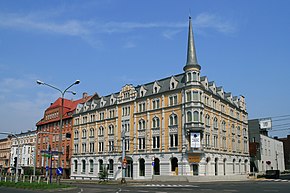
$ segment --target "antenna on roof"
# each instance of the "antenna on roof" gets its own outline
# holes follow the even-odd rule
[[[191,19],[191,9],[189,7],[189,19]]]

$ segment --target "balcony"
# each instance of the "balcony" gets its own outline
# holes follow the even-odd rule
[[[187,153],[196,153],[203,154],[204,152],[204,147],[202,144],[201,147],[189,147],[189,150],[188,148]]]
[[[190,132],[203,131],[204,129],[204,124],[200,122],[188,122],[190,123],[185,123],[185,127],[183,128],[185,128],[186,132]]]

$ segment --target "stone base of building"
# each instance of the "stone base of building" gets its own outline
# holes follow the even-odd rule
[[[236,176],[243,178],[249,173],[249,156],[205,152],[201,153],[191,154],[176,152],[171,153],[152,153],[142,154],[126,155],[127,164],[124,169],[126,178],[129,179],[151,180],[156,179],[166,179],[166,176],[175,176],[176,179],[182,179],[182,181],[192,181],[205,179],[207,178],[195,178],[198,177],[209,177],[211,176],[222,180],[227,178],[226,176]],[[105,170],[108,172],[108,178],[116,180],[122,178],[122,173],[121,154],[112,155],[97,156],[89,155],[76,156],[72,157],[71,175],[71,179],[79,179],[90,180],[99,179],[99,174]]]

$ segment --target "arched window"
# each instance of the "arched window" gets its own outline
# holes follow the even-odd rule
[[[158,117],[154,117],[152,121],[152,124],[153,128],[159,128],[160,126],[160,122]]]
[[[191,75],[192,77],[192,74],[190,73],[191,72],[187,73],[187,80],[189,83],[192,79]]]
[[[86,129],[83,129],[82,132],[82,137],[84,140],[87,136],[87,132]]]
[[[172,114],[169,118],[169,126],[179,125],[178,124],[178,118],[176,114]]]
[[[85,173],[86,171],[86,161],[84,160],[82,160],[82,172]]]
[[[103,166],[103,160],[100,159],[99,162],[99,172],[103,172],[104,167]]]
[[[205,122],[206,122],[206,126],[210,126],[210,117],[207,113],[205,119],[206,119]]]
[[[194,116],[193,120],[194,122],[198,122],[199,120],[199,115],[198,111],[194,111]]]
[[[76,160],[74,160],[74,172],[77,172],[78,165],[78,161]]]
[[[200,112],[200,122],[203,123],[203,114],[204,113]]]
[[[193,80],[196,81],[197,81],[197,73],[195,72],[193,72]]]
[[[114,127],[111,123],[111,125],[109,125],[109,133],[110,135],[114,134]]]
[[[216,130],[218,127],[218,121],[216,117],[215,117],[213,121],[213,125]]]
[[[192,122],[192,115],[191,111],[188,111],[187,114],[187,122]]]
[[[89,161],[90,169],[90,173],[92,173],[94,168],[93,166],[94,166],[93,160],[91,160]]]
[[[221,127],[223,128],[220,128],[224,131],[226,131],[226,122],[224,121],[222,121]]]
[[[139,122],[139,130],[144,130],[146,125],[145,124],[145,120],[141,119]]]
[[[142,157],[139,161],[139,176],[145,176],[145,161]]]
[[[199,92],[196,91],[192,92],[193,96],[193,100],[195,101],[198,101],[199,100],[198,97],[198,93]]]
[[[79,134],[78,130],[75,130],[74,133],[74,138],[77,139],[79,138]]]
[[[107,171],[111,174],[115,173],[114,172],[114,163],[113,159],[110,159],[109,162],[109,166],[108,170],[110,171]]]
[[[91,128],[90,131],[90,137],[94,137],[94,128]]]
[[[99,136],[100,136],[104,135],[104,129],[101,125],[101,127],[99,127]]]

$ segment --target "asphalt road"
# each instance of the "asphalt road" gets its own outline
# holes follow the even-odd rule
[[[184,193],[190,192],[211,193],[225,193],[223,192],[229,193],[233,192],[246,193],[261,193],[265,192],[266,193],[273,192],[290,193],[290,182],[273,182],[263,181],[259,182],[255,181],[248,181],[246,182],[225,182],[203,183],[183,183],[181,184],[177,182],[175,183],[170,183],[136,184],[124,186],[117,185],[113,186],[103,185],[94,185],[90,186],[86,185],[87,186],[80,185],[78,190],[74,193],[83,193],[81,192],[88,193],[120,193],[124,192],[133,193]]]
[[[209,193],[269,193],[273,192],[290,193],[290,182],[281,182],[272,181],[274,182],[264,181],[247,181],[245,182],[225,182],[203,183],[178,183],[180,182],[172,183],[156,183],[158,182],[150,183],[145,183],[122,185],[113,185],[91,184],[76,184],[78,188],[67,190],[58,190],[53,192],[62,193],[124,193],[186,193],[190,192]],[[9,188],[0,187],[0,193],[36,193],[40,192],[42,193],[47,192],[42,190],[40,191],[25,190]]]

